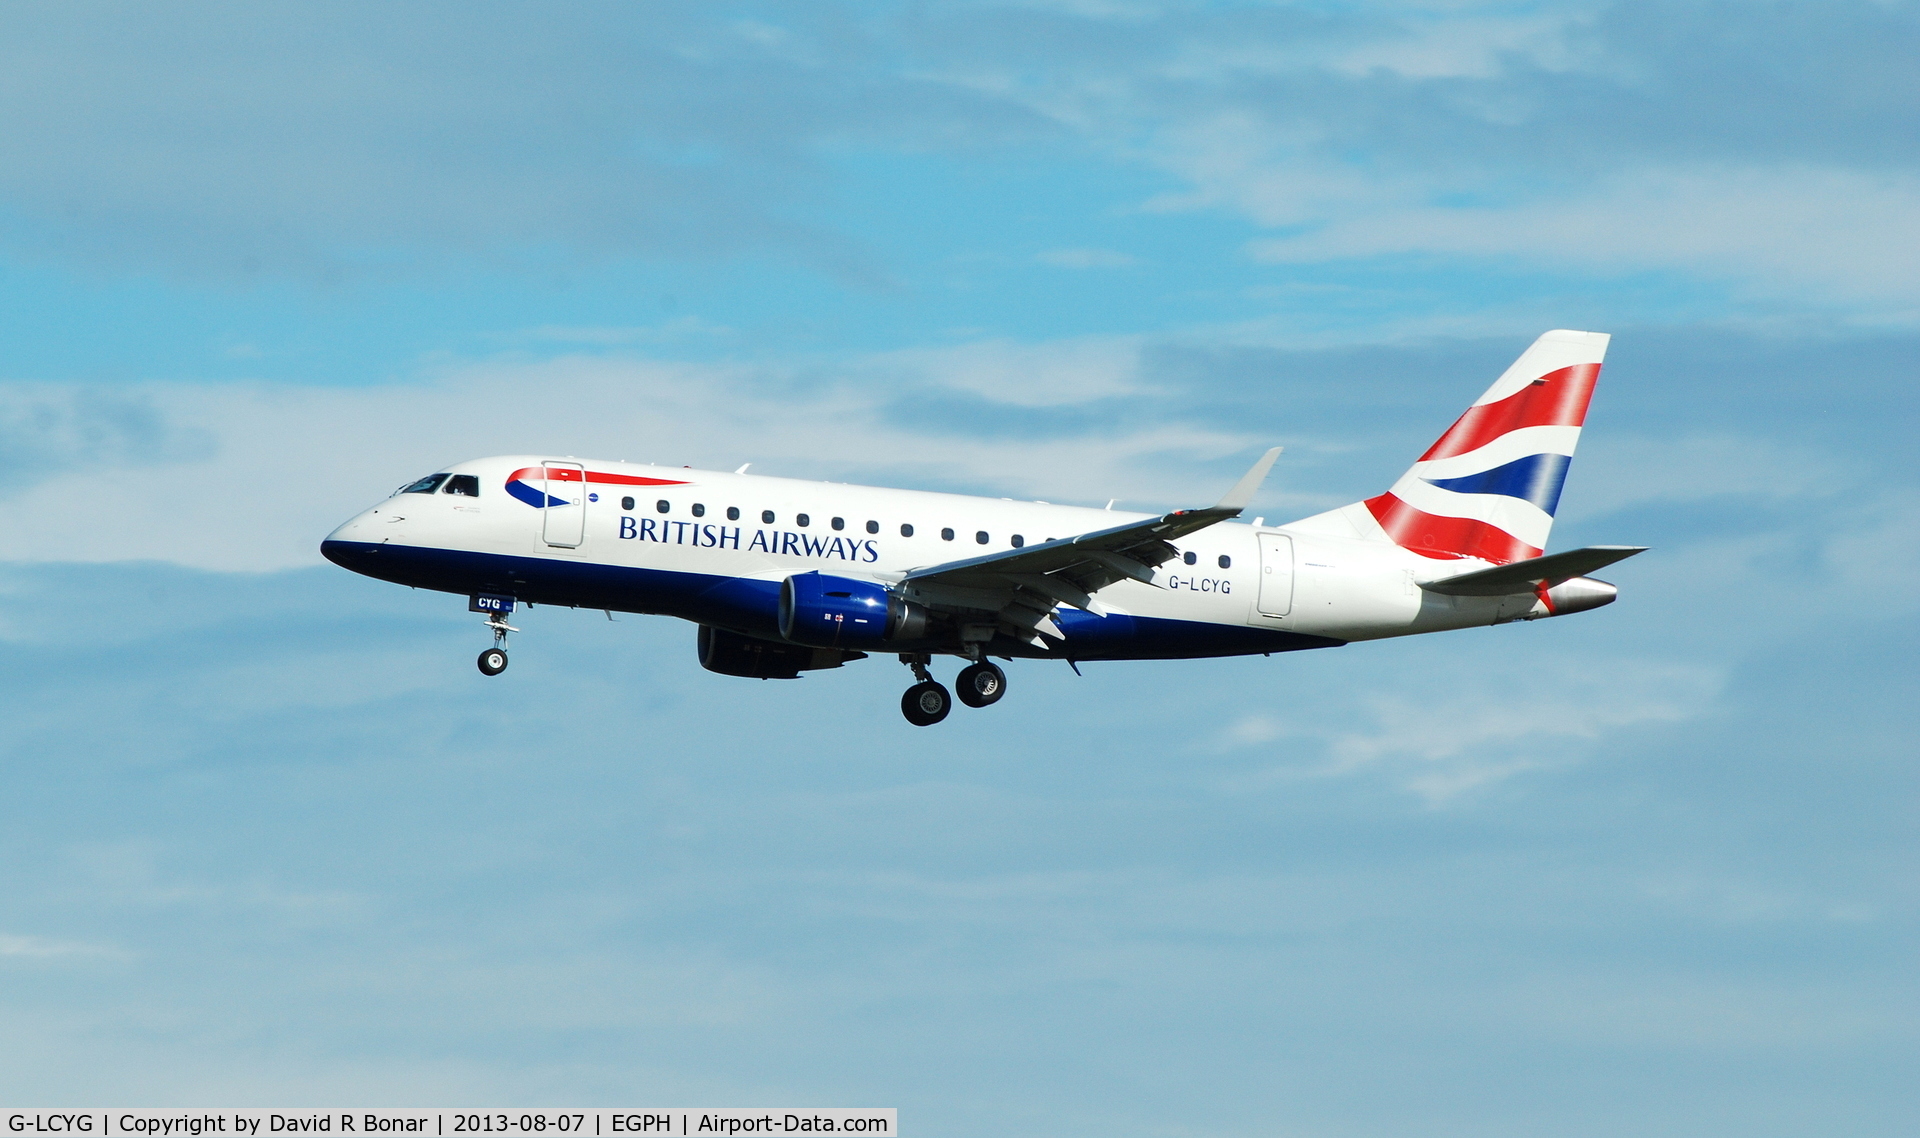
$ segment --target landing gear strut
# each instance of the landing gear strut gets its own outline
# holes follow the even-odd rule
[[[507,668],[509,662],[506,647],[507,633],[520,631],[506,623],[503,613],[491,613],[485,624],[494,633],[494,646],[482,652],[477,659],[478,668],[484,675],[493,676],[500,674]]]
[[[930,657],[924,653],[902,653],[899,659],[911,668],[917,682],[904,693],[901,704],[903,714],[914,726],[930,726],[946,718],[951,709],[952,701],[949,691],[933,679],[927,667]]]

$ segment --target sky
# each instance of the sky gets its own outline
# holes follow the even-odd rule
[[[1905,2],[1032,3],[522,5],[4,5],[0,53],[0,1085],[7,1105],[895,1106],[909,1135],[1895,1135],[1910,1130],[1920,1029],[1915,636],[1919,636],[1920,6]],[[1004,702],[916,730],[896,710],[907,673],[886,659],[767,684],[702,672],[688,624],[544,608],[524,613],[504,677],[473,668],[487,635],[461,600],[355,578],[318,557],[325,532],[404,482],[467,457],[532,450],[1150,510],[1212,502],[1266,446],[1287,448],[1250,513],[1287,521],[1382,491],[1539,332],[1560,326],[1614,334],[1552,545],[1651,545],[1609,572],[1620,602],[1577,617],[1267,658],[1014,667]]]

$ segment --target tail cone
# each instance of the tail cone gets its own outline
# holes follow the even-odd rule
[[[1610,583],[1586,577],[1575,577],[1536,592],[1536,605],[1522,618],[1530,620],[1570,614],[1598,608],[1611,603],[1617,598],[1618,589]]]

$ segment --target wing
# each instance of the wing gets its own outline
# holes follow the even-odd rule
[[[1106,613],[1092,595],[1124,578],[1152,584],[1155,568],[1179,555],[1171,541],[1241,514],[1282,450],[1269,450],[1216,506],[1172,512],[1161,517],[913,571],[896,586],[909,598],[939,609],[977,615],[979,621],[1044,648],[1040,635],[1064,638],[1050,616],[1060,603],[1102,616]]]

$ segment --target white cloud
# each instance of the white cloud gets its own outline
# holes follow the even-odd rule
[[[80,957],[118,957],[124,954],[115,949],[79,942],[24,935],[0,934],[0,958],[50,959]]]
[[[875,354],[847,364],[847,371],[920,390],[942,388],[976,395],[992,401],[1027,408],[1054,407],[1140,393],[1145,389],[1140,378],[1140,337],[1089,337],[1027,344],[1004,340],[991,340],[949,347],[906,349]]]
[[[1730,532],[1714,527],[1699,535],[1676,534],[1649,552],[1601,575],[1623,585],[1623,602],[1640,609],[1647,626],[1664,629],[1707,628],[1718,651],[1751,653],[1777,646],[1784,637],[1832,637],[1862,621],[1884,624],[1920,610],[1920,497],[1909,487],[1793,508],[1791,517]]]
[[[1860,597],[1873,597],[1872,610],[1888,618],[1920,610],[1920,491],[1897,487],[1854,511],[1853,524],[1829,538],[1821,557],[1834,587],[1823,591],[1851,609]]]
[[[336,925],[359,916],[367,906],[363,895],[338,890],[308,891],[286,888],[255,873],[218,880],[183,877],[166,869],[162,848],[144,840],[84,844],[71,848],[69,855],[97,892],[117,905],[131,905],[142,909],[178,906],[205,910],[239,908],[267,911],[288,924],[303,927]]]
[[[1061,152],[1168,172],[1186,184],[1151,207],[1228,209],[1279,232],[1253,245],[1256,256],[1288,264],[1395,255],[1509,258],[1543,270],[1680,272],[1754,301],[1863,306],[1859,319],[1907,321],[1920,317],[1920,290],[1908,268],[1920,246],[1920,181],[1913,173],[1900,15],[1849,9],[1818,21],[1763,5],[1729,38],[1712,11],[1578,2],[1519,12],[1509,6],[1404,4],[1322,11],[1272,11],[1058,0],[871,19],[827,9],[781,23],[651,7],[617,35],[601,20],[479,20],[461,28],[460,51],[439,51],[447,31],[428,17],[388,20],[371,40],[354,15],[318,17],[298,35],[260,15],[208,36],[190,20],[48,20],[24,29],[7,61],[24,80],[0,84],[0,144],[18,159],[0,171],[0,194],[28,225],[15,236],[66,255],[242,274],[289,271],[331,279],[473,256],[532,257],[773,255],[872,283],[883,273],[857,238],[805,218],[834,177],[821,152],[1068,143]],[[1132,263],[1110,248],[1063,248],[1040,254],[1040,263],[1088,270]],[[1754,74],[1752,87],[1710,82],[1723,74]],[[573,59],[564,74],[525,61]],[[198,82],[169,81],[184,59]],[[1812,32],[1831,36],[1788,58]],[[236,34],[257,51],[221,49]]]
[[[1576,464],[1578,479],[1570,485],[1559,516],[1564,519],[1574,510],[1586,515],[1600,515],[1645,503],[1701,501],[1719,497],[1742,496],[1764,499],[1804,499],[1830,496],[1857,482],[1858,471],[1845,459],[1813,448],[1766,438],[1700,434],[1663,438],[1617,434],[1603,430],[1586,432]]]
[[[1527,771],[1569,765],[1583,758],[1593,742],[1617,730],[1694,718],[1708,710],[1724,682],[1718,671],[1697,665],[1628,659],[1536,661],[1528,669],[1505,668],[1452,678],[1432,695],[1408,694],[1427,690],[1415,684],[1383,685],[1383,693],[1362,697],[1349,718],[1365,724],[1345,730],[1299,724],[1271,716],[1244,717],[1223,731],[1219,742],[1228,749],[1268,747],[1280,753],[1298,750],[1298,739],[1317,739],[1321,745],[1314,759],[1275,766],[1253,781],[1264,783],[1385,772],[1398,786],[1439,807],[1475,789],[1495,784]],[[1316,716],[1311,722],[1322,725],[1340,721],[1338,716]]]
[[[1348,217],[1386,209],[1415,195],[1414,187],[1395,184],[1378,173],[1341,165],[1316,156],[1313,149],[1322,141],[1316,129],[1300,126],[1281,127],[1246,109],[1225,109],[1171,125],[1160,133],[1148,157],[1189,183],[1190,189],[1156,195],[1144,204],[1150,212],[1217,208],[1239,212],[1267,228],[1322,224],[1329,218]],[[1272,257],[1264,242],[1253,247],[1256,257]]]
[[[537,362],[499,361],[455,366],[433,382],[397,387],[342,389],[240,384],[143,386],[130,396],[154,421],[151,434],[196,441],[196,446],[104,453],[0,500],[0,531],[12,535],[3,556],[11,560],[102,561],[153,559],[218,570],[270,570],[316,563],[318,543],[334,526],[417,475],[462,459],[530,450],[725,470],[751,460],[757,473],[898,485],[970,485],[985,493],[1096,503],[1115,497],[1141,503],[1218,494],[1203,465],[1259,445],[1251,435],[1168,421],[1039,442],[895,423],[888,404],[904,396],[967,393],[1032,413],[1138,390],[1136,344],[1120,339],[1027,346],[998,342],[870,356],[812,370],[572,356]],[[93,395],[39,388],[0,389],[0,400],[86,403]],[[823,378],[830,369],[853,379]]]
[[[1648,897],[1698,919],[1727,924],[1751,924],[1797,922],[1855,925],[1878,921],[1883,915],[1879,905],[1854,899],[1817,894],[1760,879],[1744,879],[1720,875],[1669,873],[1649,882],[1643,887]]]
[[[1606,1047],[1657,1046],[1661,1048],[1784,1048],[1798,1046],[1830,1047],[1866,1041],[1905,1038],[1908,1027],[1897,1001],[1869,999],[1856,990],[1817,981],[1797,986],[1761,984],[1733,976],[1698,977],[1681,974],[1663,977],[1623,972],[1611,975],[1591,971],[1584,973],[1532,974],[1516,977],[1508,990],[1508,1014],[1531,1023],[1532,1032],[1549,1039],[1569,1039]]]
[[[1248,246],[1255,258],[1285,265],[1400,256],[1491,258],[1558,275],[1669,272],[1766,312],[1780,305],[1851,309],[1861,323],[1920,320],[1920,287],[1909,268],[1920,251],[1920,176],[1914,175],[1908,78],[1893,73],[1910,18],[1872,19],[1855,6],[1820,26],[1785,9],[1753,12],[1740,37],[1727,38],[1711,10],[1575,3],[1527,13],[1456,5],[1373,8],[1321,20],[1189,19],[1136,42],[1125,62],[1067,70],[1063,79],[1036,80],[981,64],[958,84],[1018,103],[1077,132],[1111,157],[1168,171],[1185,185],[1146,201],[1148,210],[1222,210],[1278,232]],[[1752,85],[1711,80],[1738,74]]]
[[[1567,33],[1587,15],[1575,9],[1504,17],[1478,15],[1449,6],[1419,14],[1426,18],[1403,19],[1394,26],[1401,35],[1383,35],[1330,55],[1329,69],[1357,79],[1381,71],[1411,79],[1496,78],[1520,56],[1532,64],[1558,70],[1570,66],[1578,56],[1577,39]]]
[[[1255,258],[1276,263],[1313,263],[1333,259],[1409,254],[1521,259],[1538,268],[1615,273],[1665,269],[1728,281],[1750,298],[1858,305],[1869,319],[1904,320],[1920,316],[1920,285],[1911,269],[1920,256],[1920,177],[1808,168],[1637,169],[1571,193],[1542,193],[1481,205],[1443,206],[1430,201],[1444,187],[1407,184],[1392,188],[1370,177],[1337,206],[1327,199],[1342,183],[1319,169],[1291,179],[1288,167],[1245,163],[1217,181],[1209,196],[1236,201],[1266,224],[1304,224],[1301,234],[1257,240],[1248,247]]]

